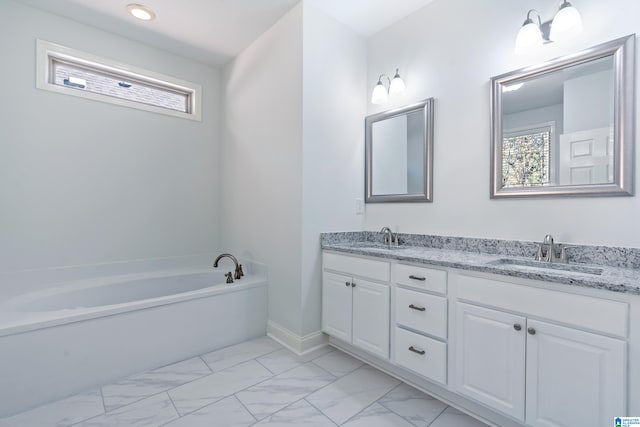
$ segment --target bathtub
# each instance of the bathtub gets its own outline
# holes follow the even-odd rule
[[[267,312],[267,287],[266,274],[249,274],[232,284],[226,284],[224,274],[218,269],[186,269],[140,273],[75,281],[14,297],[0,305],[0,418],[24,411],[47,402],[54,401],[135,373],[168,364],[266,334]]]

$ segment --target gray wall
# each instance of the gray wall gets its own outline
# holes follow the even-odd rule
[[[560,242],[640,247],[640,228],[636,224],[640,210],[640,197],[560,198],[495,200],[489,199],[490,159],[490,113],[489,108],[490,78],[517,69],[539,63],[633,33],[640,33],[640,2],[627,0],[585,1],[575,4],[583,18],[584,30],[579,36],[567,41],[548,44],[529,54],[515,55],[513,51],[516,35],[529,8],[539,10],[544,20],[551,19],[559,4],[545,0],[531,0],[526,3],[510,0],[475,1],[463,0],[435,0],[422,9],[376,34],[368,39],[368,89],[372,90],[380,73],[399,68],[408,89],[404,98],[381,107],[369,103],[368,114],[431,97],[435,97],[434,130],[434,203],[368,205],[364,228],[378,231],[382,225],[388,225],[406,232],[475,237],[488,237],[539,241],[549,232]],[[640,188],[640,174],[636,173],[636,188]],[[636,150],[636,168],[640,157],[640,150]],[[636,109],[636,123],[640,111]]]
[[[218,170],[219,72],[214,68],[9,0],[0,1],[0,45],[4,66],[0,68],[0,177],[0,272],[194,254],[219,250],[218,233],[220,195]],[[201,84],[203,88],[203,122],[196,122],[35,89],[37,38]]]

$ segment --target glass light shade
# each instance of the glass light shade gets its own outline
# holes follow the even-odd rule
[[[549,37],[551,41],[558,41],[567,39],[581,32],[583,27],[580,14],[576,8],[571,5],[571,3],[566,2],[561,5],[560,10],[559,10],[552,21],[550,33]]]
[[[397,95],[404,93],[405,89],[405,85],[404,81],[400,78],[400,76],[396,74],[396,75],[393,79],[390,84],[389,93],[390,96],[394,96]]]
[[[375,87],[372,94],[371,102],[374,104],[383,104],[387,102],[388,98],[387,90],[384,86],[380,80]]]
[[[532,48],[543,45],[542,33],[539,26],[529,19],[522,27],[518,33],[516,40],[515,47],[515,53],[519,54],[523,53]]]

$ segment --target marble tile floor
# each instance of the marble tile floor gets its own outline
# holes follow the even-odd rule
[[[160,426],[175,427],[309,426],[384,427],[480,427],[484,424],[334,348],[328,346],[300,358],[266,336],[256,339],[146,372],[7,418],[0,419],[0,427],[112,427]]]

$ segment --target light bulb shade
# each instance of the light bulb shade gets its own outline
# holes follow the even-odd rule
[[[388,98],[387,90],[384,86],[380,80],[375,87],[372,94],[371,101],[374,104],[383,104],[387,102]]]
[[[518,33],[516,40],[515,47],[515,53],[520,54],[538,46],[541,46],[543,43],[542,33],[539,26],[529,19],[522,27]]]
[[[404,93],[405,89],[405,84],[398,74],[396,74],[392,81],[391,81],[389,89],[389,95],[392,96],[398,95]]]
[[[568,2],[564,2],[560,7],[560,9],[556,14],[552,22],[549,37],[551,41],[560,41],[571,37],[581,32],[583,27],[580,12]]]

